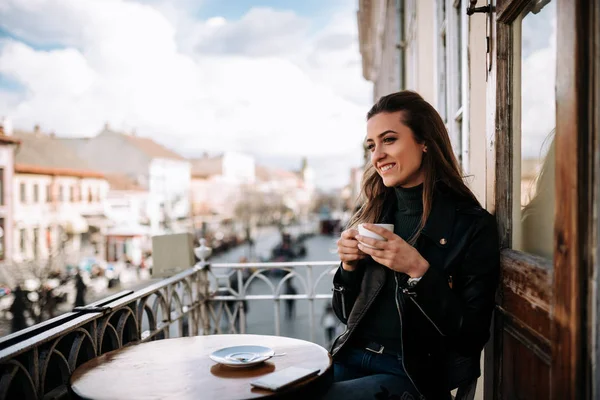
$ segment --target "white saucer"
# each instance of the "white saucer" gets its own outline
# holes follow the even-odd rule
[[[271,358],[274,354],[274,350],[268,347],[253,345],[243,345],[241,346],[236,346],[223,348],[215,351],[208,356],[213,360],[218,363],[228,366],[228,367],[241,368],[253,366],[261,363]]]

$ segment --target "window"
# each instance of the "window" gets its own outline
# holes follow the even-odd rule
[[[4,182],[4,168],[0,168],[0,205],[4,205]]]
[[[404,36],[403,41],[404,59],[403,66],[405,69],[403,75],[404,81],[404,85],[403,89],[412,89],[416,87],[417,83],[418,59],[417,21],[417,0],[407,0],[403,2],[401,11],[404,12],[404,26],[402,27]]]
[[[27,232],[25,229],[21,229],[19,230],[20,234],[19,236],[20,240],[20,251],[24,258],[26,256],[27,238]]]
[[[59,185],[59,191],[58,198],[60,202],[65,201],[64,193],[64,189],[63,185]]]
[[[52,188],[51,184],[47,184],[49,185],[46,185],[46,201],[47,203],[51,203],[52,201]]]
[[[91,186],[88,190],[88,201],[89,203],[93,203],[93,194]]]
[[[468,172],[468,135],[467,116],[468,106],[467,102],[468,94],[467,51],[468,39],[468,19],[463,15],[466,7],[466,1],[460,0],[437,0],[436,10],[437,78],[437,109],[445,123],[456,155],[465,172]]]
[[[33,257],[34,259],[38,259],[39,257],[39,232],[40,232],[39,228],[34,228],[33,231]]]
[[[513,193],[513,248],[549,259],[553,258],[555,194],[555,161],[554,132],[556,124],[556,98],[555,91],[557,55],[556,48],[557,43],[556,2],[551,2],[536,12],[527,9],[514,24],[514,63],[515,79],[519,84],[514,85],[514,99],[513,122],[515,132],[520,132],[515,138],[513,145],[513,168],[514,172]]]
[[[33,185],[33,203],[36,204],[39,202],[39,186],[37,183]]]
[[[75,187],[73,186],[69,186],[69,201],[71,202],[75,202]]]
[[[22,204],[26,204],[26,186],[24,182],[21,182],[20,185],[20,201]]]
[[[47,227],[45,232],[46,246],[48,250],[48,253],[52,253],[53,249],[53,240],[52,231],[50,227]]]
[[[0,218],[0,260],[4,260],[5,258],[5,238],[6,234],[5,227],[5,220],[4,218]]]
[[[85,202],[86,198],[86,193],[85,188],[82,184],[80,187],[79,185],[80,202]]]

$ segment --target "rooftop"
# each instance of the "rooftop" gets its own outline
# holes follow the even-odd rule
[[[207,156],[200,158],[190,160],[191,163],[192,177],[195,178],[205,179],[211,176],[223,174],[223,154],[218,156]]]
[[[63,144],[61,140],[56,140],[52,134],[43,133],[38,129],[32,132],[19,130],[15,130],[13,138],[21,142],[21,144],[15,153],[15,172],[37,174],[59,175],[103,178],[103,174],[91,168],[85,160],[77,156],[75,152]]]
[[[105,174],[106,178],[110,186],[111,190],[122,191],[146,191],[143,187],[136,182],[136,180],[125,174]]]

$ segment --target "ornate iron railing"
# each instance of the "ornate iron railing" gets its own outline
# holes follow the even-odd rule
[[[332,298],[330,284],[326,293],[318,293],[317,288],[324,278],[332,275],[340,262],[298,262],[276,263],[246,263],[214,264],[209,272],[212,283],[210,301],[207,306],[211,322],[212,333],[246,333],[246,312],[243,302],[253,300],[262,300],[273,301],[275,328],[275,335],[280,335],[281,327],[280,314],[281,302],[289,299],[300,300],[307,300],[309,304],[309,332],[311,341],[315,342],[315,300]],[[248,294],[249,287],[256,280],[264,281],[270,293]],[[284,288],[287,282],[293,280],[300,283],[301,289],[295,294],[286,294]],[[274,270],[283,271],[285,275],[278,281],[266,276]],[[244,271],[257,269],[245,278]],[[221,322],[225,317],[227,324],[224,332]],[[320,267],[325,267],[320,273],[314,270]]]
[[[275,324],[275,334],[280,335],[279,307],[281,301],[289,298],[309,300],[311,340],[314,340],[315,321],[314,300],[331,298],[331,293],[317,293],[316,287],[338,265],[332,262],[302,262],[295,263],[206,264],[202,263],[173,277],[158,282],[138,291],[124,291],[89,305],[82,311],[68,313],[0,339],[0,399],[60,399],[69,397],[68,384],[71,373],[82,363],[114,349],[147,341],[181,336],[223,333],[222,318],[226,320],[225,331],[229,333],[245,332],[245,319],[244,300],[274,300]],[[296,279],[303,290],[294,295],[285,294],[282,289],[288,279]],[[256,279],[265,282],[271,293],[248,294],[250,286]],[[287,273],[278,281],[267,276],[272,270],[281,270]],[[327,267],[315,277],[315,268]]]

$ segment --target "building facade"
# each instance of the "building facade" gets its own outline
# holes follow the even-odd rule
[[[5,119],[0,121],[0,266],[12,260],[13,254],[13,190],[14,168],[14,154],[20,143],[17,139],[12,136],[12,128],[9,120]]]
[[[126,133],[114,131],[107,125],[104,130],[94,137],[86,138],[60,139],[65,145],[89,163],[91,167],[105,174],[120,174],[125,175],[139,186],[150,193],[146,206],[146,215],[149,221],[152,234],[157,234],[168,232],[186,231],[190,229],[190,214],[191,166],[190,162],[178,154],[148,138],[140,137],[133,133]],[[110,153],[110,157],[105,156]]]
[[[256,183],[255,166],[255,160],[251,155],[235,152],[227,152],[214,156],[206,156],[191,160],[192,166],[192,178],[191,201],[196,228],[200,228],[202,222],[215,222],[219,220],[234,218],[236,206],[244,187],[252,186]]]
[[[13,203],[14,233],[13,260],[18,263],[31,260],[44,260],[62,254],[70,264],[75,264],[83,257],[103,257],[105,250],[105,242],[104,235],[108,222],[105,216],[105,201],[108,191],[108,183],[103,174],[93,170],[82,160],[62,145],[59,140],[35,128],[33,132],[15,131],[15,137],[22,141],[15,157],[13,187]]]
[[[444,121],[467,182],[479,200],[497,218],[502,250],[502,276],[492,338],[486,350],[485,383],[485,399],[540,398],[597,398],[600,391],[600,347],[598,343],[598,233],[600,146],[598,136],[600,55],[597,47],[600,34],[600,4],[581,0],[358,0],[358,22],[364,78],[373,82],[374,101],[383,95],[405,89],[415,90],[435,107]]]

